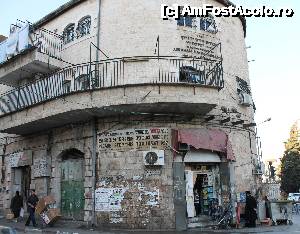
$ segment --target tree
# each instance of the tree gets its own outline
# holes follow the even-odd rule
[[[299,152],[291,151],[286,151],[281,161],[281,188],[287,193],[295,192],[299,192],[300,184],[300,156]]]
[[[290,132],[290,136],[288,140],[285,144],[285,146],[286,150],[282,159],[281,160],[280,172],[281,182],[281,189],[285,191],[287,193],[295,192],[299,192],[300,184],[300,148],[299,133],[298,124],[297,122],[293,124],[293,125]]]
[[[286,151],[289,151],[300,152],[299,132],[298,125],[298,121],[296,121],[292,126],[290,132],[290,136],[287,142],[285,142],[285,147]]]

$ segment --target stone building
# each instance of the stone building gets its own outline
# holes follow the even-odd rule
[[[256,191],[261,177],[256,173],[258,163],[254,128],[254,106],[251,96],[245,40],[246,32],[246,20],[240,17],[218,18],[211,16],[200,18],[188,18],[162,20],[160,14],[162,1],[132,0],[72,0],[33,24],[18,22],[12,26],[8,39],[0,44],[0,83],[6,85],[0,97],[0,131],[8,135],[1,139],[0,209],[7,214],[11,197],[18,189],[26,199],[30,188],[35,188],[38,196],[53,195],[64,218],[70,218],[109,227],[157,229],[184,229],[202,221],[195,216],[205,217],[209,214],[212,202],[225,207],[236,200],[236,193],[247,190]],[[189,0],[176,2],[199,6],[206,3],[221,7],[232,5],[228,0]],[[162,2],[172,5],[172,0]]]

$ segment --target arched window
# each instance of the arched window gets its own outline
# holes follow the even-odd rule
[[[89,16],[85,16],[85,17],[81,19],[78,23],[78,26],[76,31],[77,33],[77,37],[82,37],[86,35],[90,34],[91,22],[91,17]]]
[[[214,17],[212,15],[208,15],[208,17],[201,17],[200,20],[200,29],[204,31],[210,32],[211,33],[217,33],[217,29]]]
[[[75,37],[75,24],[69,24],[64,30],[63,34],[64,38],[64,43],[66,44],[73,41]]]

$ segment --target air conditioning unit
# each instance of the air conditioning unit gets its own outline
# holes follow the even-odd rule
[[[248,93],[241,92],[239,95],[239,104],[242,105],[247,106],[251,106],[253,104],[251,95],[247,94]]]
[[[143,151],[143,153],[144,165],[149,166],[160,166],[164,165],[164,151],[162,150],[151,150],[149,151]]]

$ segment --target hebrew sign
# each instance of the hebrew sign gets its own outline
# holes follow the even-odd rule
[[[99,151],[117,151],[140,150],[149,150],[149,148],[164,149],[170,144],[170,133],[169,129],[165,128],[152,128],[148,129],[135,129],[119,130],[106,133],[102,134],[99,134],[98,141],[98,147]]]

